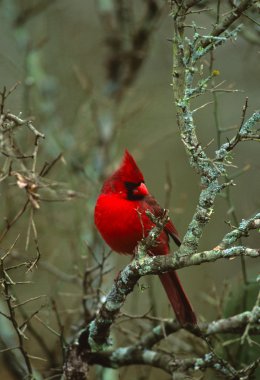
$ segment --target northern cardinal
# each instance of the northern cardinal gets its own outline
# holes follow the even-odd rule
[[[105,181],[96,203],[94,216],[96,226],[103,238],[113,251],[120,253],[133,255],[138,242],[145,236],[147,236],[154,224],[146,214],[146,210],[148,210],[157,217],[161,215],[163,211],[153,196],[150,195],[144,182],[144,178],[134,159],[127,150],[126,150],[120,167],[109,177]],[[196,316],[175,271],[169,271],[169,272],[161,274],[159,276],[175,313],[177,319],[181,325],[191,324],[196,325]],[[179,247],[181,242],[177,231],[173,223],[169,220],[157,240],[156,246],[152,247],[148,253],[151,255],[165,255],[170,252],[169,243],[170,236]]]

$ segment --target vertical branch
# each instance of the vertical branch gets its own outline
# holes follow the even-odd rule
[[[200,35],[194,25],[194,36],[189,38],[184,34],[186,16],[188,11],[187,4],[177,5],[172,3],[172,12],[174,32],[173,43],[173,90],[175,103],[177,110],[177,120],[180,131],[182,141],[186,150],[191,165],[200,176],[200,182],[202,189],[199,198],[199,202],[182,244],[180,253],[189,254],[196,252],[204,228],[210,219],[213,209],[214,202],[217,194],[229,184],[225,183],[220,185],[219,178],[226,175],[226,171],[222,162],[213,162],[211,158],[207,156],[198,139],[191,104],[192,98],[205,92],[208,84],[214,75],[214,70],[207,78],[195,83],[194,77],[198,69],[198,64],[201,58],[209,52],[230,38],[235,37],[240,26],[231,31],[226,30],[233,22],[235,22],[244,10],[251,5],[251,1],[244,1],[236,8],[234,8],[234,12],[221,21],[213,30],[212,34],[208,36]],[[241,141],[241,136],[238,140],[234,140],[230,151],[234,147],[237,141]]]

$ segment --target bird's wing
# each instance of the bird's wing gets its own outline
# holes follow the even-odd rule
[[[181,245],[181,241],[178,233],[174,225],[170,219],[169,221],[165,226],[165,230],[172,238],[178,247]]]
[[[160,217],[163,215],[164,209],[159,205],[154,197],[150,195],[149,195],[145,197],[145,201],[149,206],[150,211],[154,214],[155,217]],[[181,245],[181,241],[178,233],[174,225],[170,219],[166,224],[164,228],[165,232],[169,235],[170,235],[172,239],[173,239],[177,246],[179,246]]]

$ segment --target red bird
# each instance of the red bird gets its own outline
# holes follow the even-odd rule
[[[126,149],[120,168],[104,181],[101,193],[97,200],[95,208],[95,223],[102,237],[111,248],[113,250],[120,253],[133,255],[138,242],[145,236],[147,236],[154,224],[146,214],[146,210],[149,210],[153,215],[158,216],[162,215],[163,210],[154,198],[150,195],[144,182],[144,178],[134,159]],[[175,271],[171,271],[159,275],[161,281],[178,320],[181,325],[191,324],[196,325],[196,316]],[[170,219],[157,239],[157,245],[151,248],[149,252],[150,255],[164,255],[169,254],[170,250],[169,245],[169,235],[179,247],[181,244],[177,231]]]

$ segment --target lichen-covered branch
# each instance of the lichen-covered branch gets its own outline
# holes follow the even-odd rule
[[[224,318],[207,323],[199,323],[198,328],[189,327],[188,329],[192,334],[201,336],[206,337],[217,334],[239,334],[243,333],[246,326],[250,323],[251,325],[251,333],[256,335],[260,335],[260,324],[259,320],[260,316],[260,307],[256,305],[252,311],[246,311],[228,318]],[[148,333],[143,335],[140,341],[140,346],[146,348],[150,348],[152,347],[166,337],[180,330],[181,327],[177,321],[165,321],[161,324],[156,326]]]
[[[221,374],[225,374],[228,379],[235,379],[236,370],[230,365],[223,360],[219,359],[212,353],[208,353],[200,357],[180,359],[176,359],[173,355],[149,349],[142,349],[142,348],[130,346],[128,347],[120,348],[111,353],[107,352],[100,355],[86,355],[87,361],[92,364],[101,364],[106,367],[119,368],[123,366],[134,364],[136,365],[140,364],[144,365],[148,365],[159,368],[172,375],[172,374],[177,372],[188,373],[199,371],[204,371],[208,368],[212,368]]]
[[[222,165],[219,165],[220,162],[225,162],[225,160],[230,151],[232,151],[239,142],[244,141],[248,141],[252,140],[256,141],[260,141],[260,136],[259,129],[256,124],[260,122],[260,111],[258,111],[253,113],[253,114],[247,121],[242,124],[237,133],[229,142],[223,144],[215,153],[215,161],[218,165],[219,170],[224,173],[224,169]]]
[[[88,365],[97,364],[107,367],[116,368],[133,364],[136,365],[140,364],[153,366],[161,369],[170,374],[178,372],[190,373],[203,370],[210,368],[230,379],[240,379],[240,377],[248,380],[254,372],[260,361],[257,360],[241,370],[237,370],[227,362],[216,355],[214,351],[210,350],[200,357],[182,358],[177,358],[170,353],[160,351],[153,347],[159,342],[180,329],[179,323],[171,321],[162,321],[161,324],[155,327],[149,332],[143,335],[139,341],[133,345],[105,351],[94,352],[89,350],[83,349],[81,345],[75,344],[70,347],[66,363],[65,372],[69,380],[74,378],[76,368],[80,374],[79,379],[85,379],[88,372]],[[219,334],[232,333],[240,335],[250,323],[250,333],[255,335],[260,333],[260,328],[259,324],[260,316],[260,308],[257,303],[251,311],[244,312],[225,319],[222,319],[208,323],[200,323],[197,328],[190,327],[190,333],[202,337],[205,341],[209,336]]]
[[[260,227],[260,213],[257,213],[255,216],[247,220],[242,220],[242,222],[240,223],[238,228],[225,235],[220,244],[220,248],[223,249],[233,244],[237,241],[242,237],[247,237],[249,233],[249,230],[259,229]]]
[[[141,338],[139,342],[133,345],[103,352],[95,352],[83,351],[77,358],[77,360],[81,359],[82,363],[97,364],[113,368],[117,368],[132,364],[145,364],[160,368],[171,374],[177,371],[187,371],[191,372],[198,371],[203,371],[207,368],[212,367],[215,371],[226,375],[227,378],[236,379],[240,372],[238,371],[229,364],[215,355],[214,352],[209,352],[201,357],[184,359],[174,357],[169,353],[163,353],[153,348],[155,344],[162,340],[167,336],[177,331],[181,328],[177,322],[167,321],[155,327]],[[201,336],[205,338],[211,335],[227,333],[234,333],[241,334],[249,322],[251,325],[251,334],[260,334],[259,317],[260,319],[260,310],[259,306],[255,306],[252,311],[245,312],[226,319],[222,319],[208,323],[201,323],[198,329],[191,328],[190,332],[196,335],[200,332]],[[79,350],[78,346],[71,347],[71,360],[75,360],[74,356],[75,350]],[[244,375],[250,372],[249,366],[247,370],[244,369]],[[256,367],[258,362],[254,363]]]
[[[238,235],[237,228],[225,236],[218,247],[208,251],[199,252],[192,255],[179,255],[177,250],[174,254],[163,256],[155,256],[151,257],[146,254],[147,250],[146,241],[150,247],[151,241],[156,241],[156,237],[158,237],[166,220],[163,222],[158,223],[150,232],[147,238],[140,242],[138,247],[136,256],[130,264],[122,270],[115,280],[111,290],[98,312],[97,316],[81,334],[79,339],[82,345],[95,351],[103,350],[105,346],[110,345],[108,340],[110,329],[126,299],[127,295],[131,293],[141,276],[152,274],[159,274],[174,269],[178,269],[189,266],[202,264],[208,262],[213,262],[222,258],[228,259],[241,256],[242,255],[255,258],[260,256],[260,249],[255,249],[242,246],[236,246],[229,244],[227,248],[221,248],[222,241],[236,241]],[[259,213],[255,217],[241,223],[241,233],[248,234],[249,230],[255,227],[254,220],[258,223]],[[163,218],[168,218],[166,213]]]
[[[226,168],[223,162],[229,151],[233,149],[239,141],[256,139],[259,140],[259,133],[255,133],[254,129],[259,119],[259,112],[257,112],[246,122],[241,127],[235,138],[229,143],[223,144],[216,153],[216,158],[210,158],[206,153],[199,141],[197,134],[197,128],[194,121],[192,106],[192,101],[193,97],[204,93],[213,74],[207,78],[200,80],[198,84],[194,86],[195,76],[199,71],[200,60],[208,51],[225,42],[229,39],[235,36],[238,30],[228,31],[228,26],[235,21],[244,10],[251,5],[252,1],[243,1],[234,14],[229,16],[221,23],[221,27],[217,26],[210,36],[199,35],[195,28],[194,35],[190,40],[184,32],[185,26],[185,16],[186,8],[177,5],[173,6],[174,31],[173,46],[173,90],[175,102],[177,110],[177,120],[180,131],[182,141],[186,150],[191,165],[200,176],[200,180],[202,189],[195,212],[183,239],[183,243],[181,247],[181,254],[191,254],[197,251],[198,245],[204,229],[212,215],[214,202],[216,197],[223,188],[233,183],[224,184],[220,182],[221,177],[226,175]]]
[[[241,17],[241,15],[255,3],[255,0],[241,0],[237,6],[233,8],[231,12],[229,12],[228,16],[222,20],[219,24],[215,26],[212,33],[212,37],[216,37],[220,35],[224,32],[237,20]],[[204,49],[210,42],[210,41],[206,41],[203,45]]]

